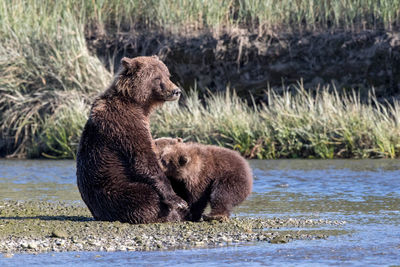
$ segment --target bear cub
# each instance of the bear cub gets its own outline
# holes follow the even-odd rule
[[[217,220],[222,221],[227,219],[230,215],[232,209],[246,199],[252,191],[252,186],[253,182],[251,169],[248,163],[238,152],[224,148],[210,145],[204,145],[193,143],[183,143],[181,138],[159,138],[154,141],[155,147],[155,151],[160,162],[160,166],[170,180],[175,192],[187,202],[189,206],[189,213],[185,216],[187,220],[196,221],[200,220],[205,209],[209,202],[212,210],[209,215],[203,215],[203,220]]]

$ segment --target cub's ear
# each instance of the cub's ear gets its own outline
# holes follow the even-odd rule
[[[177,139],[176,137],[177,142],[179,143],[183,143],[183,139],[178,137]]]
[[[159,57],[157,55],[153,55],[152,57],[158,60],[159,60]]]
[[[184,166],[185,165],[189,162],[189,158],[187,156],[183,155],[179,156],[178,162],[180,166]]]

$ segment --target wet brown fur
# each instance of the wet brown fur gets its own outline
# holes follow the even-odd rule
[[[211,211],[209,215],[202,216],[206,219],[212,219],[223,220],[228,218],[233,208],[242,202],[252,192],[252,173],[248,163],[239,153],[228,149],[214,146],[197,144],[193,143],[172,142],[168,145],[157,147],[156,152],[159,158],[161,167],[165,172],[168,178],[170,178],[174,189],[180,196],[188,202],[190,211],[185,219],[196,221],[200,219],[208,203],[210,203]],[[159,139],[165,143],[165,140]]]
[[[169,79],[170,75],[168,69],[158,58],[152,57],[122,58],[122,67],[111,86],[94,101],[89,117],[82,134],[77,156],[77,184],[82,197],[95,219],[99,220],[128,222],[133,223],[150,223],[155,222],[178,221],[182,219],[177,207],[183,208],[187,203],[175,194],[168,179],[160,168],[153,149],[153,144],[149,124],[149,116],[152,110],[166,101],[176,100],[179,96],[176,90],[180,90]]]

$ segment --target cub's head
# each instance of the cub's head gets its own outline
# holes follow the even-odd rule
[[[177,180],[186,180],[190,179],[197,178],[199,172],[201,168],[201,161],[199,156],[196,152],[196,150],[193,150],[190,144],[180,143],[182,142],[177,142],[176,144],[172,144],[165,146],[160,154],[159,160],[161,168],[167,176],[172,177]]]
[[[163,138],[158,138],[153,140],[154,144],[154,150],[157,156],[157,158],[160,158],[162,153],[167,146],[170,145],[176,145],[177,143],[181,143],[183,142],[182,138],[177,138],[165,137],[161,137]]]
[[[128,97],[138,104],[142,105],[158,103],[162,103],[166,101],[170,101],[177,100],[181,94],[181,90],[170,80],[170,74],[168,69],[165,65],[157,56],[146,57],[129,58],[125,57],[121,59],[121,68],[116,79],[116,88],[119,93],[126,97]]]

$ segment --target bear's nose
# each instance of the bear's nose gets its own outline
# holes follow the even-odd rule
[[[175,96],[179,96],[181,94],[181,90],[177,87],[178,88],[173,89],[172,94]]]

